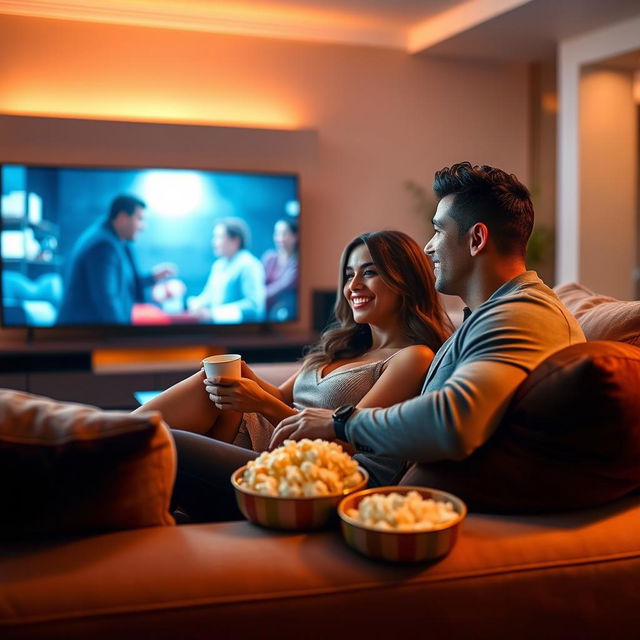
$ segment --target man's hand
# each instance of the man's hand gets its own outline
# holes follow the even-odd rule
[[[178,270],[177,265],[174,263],[168,262],[158,264],[153,267],[152,272],[153,277],[156,282],[172,277],[176,275]]]
[[[334,440],[336,437],[332,417],[333,411],[328,409],[307,408],[294,415],[284,419],[276,428],[269,445],[269,450],[272,450],[281,444],[285,439],[300,440],[305,438],[314,439]]]

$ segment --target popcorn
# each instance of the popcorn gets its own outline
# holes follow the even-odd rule
[[[364,526],[382,530],[409,531],[430,531],[439,525],[455,519],[458,515],[451,502],[443,502],[430,499],[423,499],[418,491],[410,491],[404,495],[394,492],[387,495],[376,493],[367,496],[361,500],[357,509],[350,509],[347,515]]]
[[[357,462],[344,452],[337,443],[320,440],[303,439],[299,441],[285,440],[283,444],[272,452],[263,452],[254,460],[248,462],[242,478],[242,483],[247,487],[263,495],[285,497],[313,497],[342,493],[361,482],[362,477],[357,468]]]

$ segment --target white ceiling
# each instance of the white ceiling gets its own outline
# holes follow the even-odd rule
[[[0,0],[0,14],[7,14],[184,29],[291,39],[398,48],[409,53],[482,59],[526,61],[553,57],[558,41],[640,14],[640,0],[158,0]]]

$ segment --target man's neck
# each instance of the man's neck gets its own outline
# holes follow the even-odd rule
[[[491,269],[481,268],[477,269],[471,276],[468,283],[466,294],[462,298],[466,305],[473,311],[484,302],[497,290],[505,284],[526,271],[526,266],[521,259],[514,260],[502,260],[491,265]]]
[[[112,221],[108,221],[110,222],[107,222],[107,228],[109,228],[115,235],[118,239],[118,240],[123,241],[122,237],[118,231],[117,227]]]

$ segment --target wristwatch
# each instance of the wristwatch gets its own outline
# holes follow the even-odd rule
[[[347,441],[345,427],[347,421],[356,409],[355,405],[342,405],[336,409],[332,415],[333,423],[336,436],[339,440]]]

